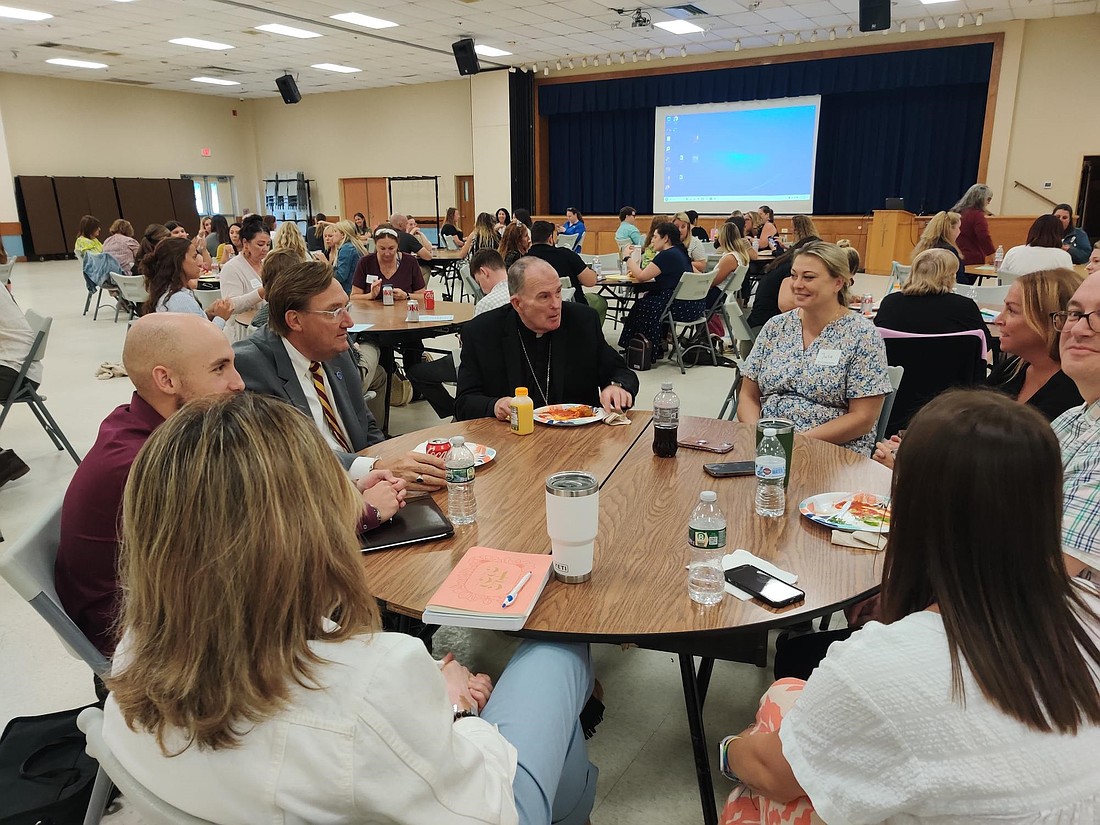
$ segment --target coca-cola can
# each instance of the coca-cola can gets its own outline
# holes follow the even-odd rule
[[[441,457],[445,457],[450,449],[450,444],[449,439],[438,438],[429,440],[425,448],[425,452],[429,455]]]
[[[872,294],[863,294],[861,297],[861,311],[864,316],[870,317],[873,313],[873,308],[874,300]]]
[[[424,310],[431,311],[435,309],[435,296],[433,290],[426,290],[423,292]]]

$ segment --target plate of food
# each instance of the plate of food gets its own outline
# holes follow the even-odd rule
[[[831,528],[847,532],[864,531],[884,533],[890,530],[890,497],[864,492],[831,492],[809,497],[800,503],[799,510],[804,516],[818,524]]]
[[[534,420],[542,424],[550,426],[578,426],[597,422],[603,420],[606,416],[606,412],[600,407],[594,407],[585,404],[565,403],[545,406],[534,410]]]
[[[467,441],[465,446],[473,452],[475,461],[475,468],[482,466],[490,462],[496,457],[497,451],[493,448],[483,445]],[[414,449],[415,452],[426,453],[429,442],[425,441],[417,445]]]

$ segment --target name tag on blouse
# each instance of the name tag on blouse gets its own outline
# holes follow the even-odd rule
[[[250,284],[252,289],[258,289],[261,285],[261,281],[257,278],[252,278]]]
[[[838,366],[841,361],[841,351],[834,349],[823,349],[818,352],[815,361],[815,365],[820,366]]]

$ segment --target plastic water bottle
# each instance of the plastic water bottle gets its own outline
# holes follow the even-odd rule
[[[1003,245],[999,245],[994,254],[994,267],[995,271],[999,271],[1001,267],[1005,255]]]
[[[786,453],[777,438],[775,429],[767,428],[758,446],[755,464],[755,474],[758,481],[755,502],[755,511],[757,515],[767,517],[781,517],[785,510],[785,497],[784,480],[786,473]]]
[[[445,458],[446,475],[448,494],[448,516],[452,523],[457,525],[473,523],[476,519],[476,502],[474,494],[475,460],[473,454],[465,445],[465,439],[461,435],[450,438],[451,448]]]
[[[592,268],[597,277],[598,278],[602,277],[602,261],[598,257],[593,261]]]
[[[654,431],[653,450],[654,454],[660,457],[673,457],[677,451],[678,418],[680,402],[678,397],[673,390],[672,382],[664,382],[661,386],[661,390],[655,397],[653,403],[653,417]]]
[[[715,491],[702,491],[699,502],[692,513],[688,525],[690,556],[688,567],[688,592],[691,599],[699,604],[710,605],[720,602],[724,593],[722,564],[726,543],[726,519],[716,503]]]

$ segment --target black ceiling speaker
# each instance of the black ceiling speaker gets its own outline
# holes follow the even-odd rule
[[[464,38],[452,43],[452,48],[456,62],[460,75],[466,76],[476,74],[480,72],[480,66],[473,39],[469,38]]]
[[[860,32],[881,31],[888,30],[891,26],[891,19],[890,0],[859,0],[859,28]]]
[[[285,104],[295,104],[301,101],[301,95],[299,91],[295,79],[291,74],[286,74],[276,79],[276,84]]]

